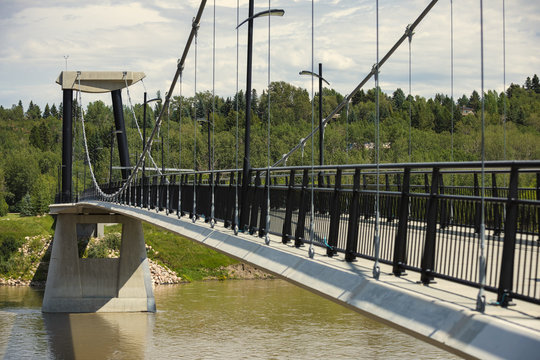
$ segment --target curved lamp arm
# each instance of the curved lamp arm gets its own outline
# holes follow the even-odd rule
[[[283,16],[285,12],[284,11],[283,9],[271,9],[269,10],[262,11],[258,13],[257,13],[241,22],[236,28],[237,29],[245,23],[249,21],[258,17],[267,16]]]

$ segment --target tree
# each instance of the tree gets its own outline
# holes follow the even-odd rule
[[[540,93],[540,86],[539,79],[537,75],[538,74],[534,74],[534,75],[531,82],[531,90],[535,91],[536,93]]]
[[[395,91],[394,92],[392,97],[394,109],[397,110],[401,110],[406,98],[404,93],[401,88],[399,88]]]
[[[469,102],[468,98],[464,95],[462,95],[462,97],[457,100],[457,102],[460,107],[467,106]]]
[[[470,98],[469,99],[468,106],[474,110],[475,112],[479,111],[481,104],[481,100],[479,95],[477,91],[475,89],[472,93]]]
[[[20,201],[32,188],[39,174],[39,166],[37,160],[29,150],[25,149],[14,152],[7,160],[5,164],[5,178],[8,191],[13,194],[13,199],[10,199],[10,205],[13,205]]]
[[[47,103],[44,109],[43,114],[43,118],[45,118],[45,119],[49,117],[50,115],[51,117],[50,109],[48,103]]]
[[[37,120],[41,118],[41,111],[38,105],[32,103],[34,102],[30,101],[30,103],[26,113],[27,117],[32,120]]]
[[[527,90],[531,90],[531,78],[529,77],[527,77],[525,82],[524,87]]]
[[[20,204],[19,205],[19,211],[21,216],[30,216],[34,215],[34,211],[32,207],[32,201],[31,197],[29,193],[27,193],[21,200]]]
[[[55,105],[56,104],[53,104],[50,110],[51,116],[58,118],[59,118],[58,110],[57,109]]]
[[[41,175],[37,180],[31,190],[30,195],[30,202],[32,215],[39,215],[48,212],[49,206],[53,199],[51,194],[54,194],[54,187],[53,183],[49,177],[45,175]]]

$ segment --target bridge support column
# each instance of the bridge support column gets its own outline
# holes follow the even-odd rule
[[[62,203],[68,203],[72,201],[71,197],[72,191],[72,107],[73,89],[63,89],[63,112],[62,143],[62,173],[61,171],[62,180],[61,181],[62,185],[59,202]]]
[[[131,172],[129,168],[130,164],[129,154],[127,138],[123,113],[123,107],[122,103],[121,90],[112,90],[111,93],[113,106],[113,110],[117,135],[117,139],[120,161],[122,169],[121,171],[123,180],[125,180],[129,177]]]
[[[58,214],[54,239],[42,309],[43,312],[155,312],[155,304],[152,287],[152,282],[147,259],[141,222],[120,215],[92,215]],[[120,258],[86,259],[79,258],[77,243],[77,224],[114,223],[122,223],[122,234],[120,254]]]

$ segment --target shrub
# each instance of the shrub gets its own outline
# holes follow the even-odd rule
[[[13,253],[17,251],[21,244],[21,241],[16,239],[13,235],[7,235],[5,236],[0,237],[0,259],[7,260],[10,258]]]
[[[27,193],[22,199],[19,206],[20,215],[23,216],[32,216],[34,215],[34,211],[32,205],[32,201],[31,196]]]
[[[104,236],[103,243],[105,243],[106,247],[112,250],[120,250],[121,238],[121,237],[119,233],[109,233]]]
[[[9,207],[3,196],[0,196],[0,217],[6,216],[8,213]]]
[[[108,248],[104,241],[98,241],[100,242],[95,242],[91,245],[94,245],[87,248],[86,257],[89,258],[106,258],[108,253]]]

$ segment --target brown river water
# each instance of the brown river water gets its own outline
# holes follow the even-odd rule
[[[7,359],[440,359],[457,358],[452,354],[361,315],[351,310],[281,280],[247,280],[243,281],[205,282],[158,287],[154,290],[158,310],[156,314],[138,313],[103,314],[44,314],[40,311],[43,292],[24,287],[0,287],[0,357]]]

